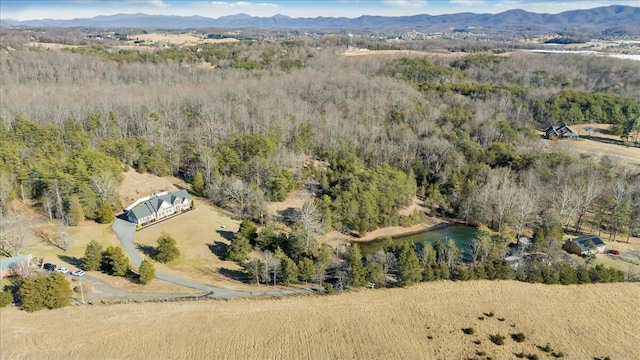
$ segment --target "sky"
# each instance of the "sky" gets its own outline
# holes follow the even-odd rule
[[[240,1],[208,0],[0,0],[0,18],[19,20],[88,18],[101,15],[144,13],[158,15],[177,15],[186,16],[197,15],[214,18],[242,13],[254,16],[268,17],[279,14],[295,17],[357,17],[363,15],[375,15],[394,16],[424,14],[437,15],[463,12],[486,13],[497,13],[512,9],[520,9],[541,13],[556,13],[569,10],[591,8],[610,5],[619,5],[640,6],[640,0],[508,0],[380,0],[376,1],[364,0],[244,0]]]

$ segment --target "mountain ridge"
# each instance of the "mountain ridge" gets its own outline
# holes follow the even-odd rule
[[[68,20],[44,19],[20,21],[9,19],[0,19],[0,26],[5,27],[81,28],[109,28],[168,29],[231,28],[235,29],[252,28],[260,28],[270,30],[342,30],[365,31],[436,31],[454,28],[474,27],[493,30],[510,29],[556,29],[560,30],[577,29],[600,31],[615,27],[629,27],[633,29],[640,29],[640,7],[616,5],[583,10],[573,10],[555,14],[529,12],[521,9],[514,9],[496,14],[467,12],[441,15],[420,14],[407,16],[387,16],[363,15],[355,18],[333,17],[295,18],[280,14],[269,17],[256,17],[245,14],[230,15],[212,18],[195,15],[191,16],[135,14],[100,15],[90,18],[79,18]]]

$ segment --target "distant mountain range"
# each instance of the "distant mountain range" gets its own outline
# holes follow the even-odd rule
[[[121,28],[152,29],[198,29],[207,28],[289,30],[340,30],[386,32],[425,31],[442,31],[456,29],[480,28],[491,30],[513,29],[518,30],[578,30],[605,31],[609,29],[625,30],[632,33],[640,31],[640,7],[622,6],[613,5],[585,10],[576,10],[553,14],[534,13],[521,10],[511,10],[496,14],[461,13],[446,15],[422,15],[389,17],[383,16],[363,16],[356,18],[334,17],[296,18],[280,15],[269,17],[255,17],[244,14],[220,17],[216,19],[198,16],[173,16],[138,14],[121,14],[83,19],[61,20],[50,19],[19,21],[8,19],[0,19],[0,27],[57,28],[91,28],[114,29]]]

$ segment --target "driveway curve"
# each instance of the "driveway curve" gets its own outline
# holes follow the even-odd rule
[[[247,292],[209,286],[188,280],[161,273],[156,273],[156,278],[165,281],[178,285],[204,291],[208,297],[215,298],[225,298],[248,297],[264,296],[287,295],[312,292],[308,289],[297,289],[261,292]],[[136,226],[134,224],[117,217],[115,221],[111,227],[122,244],[128,256],[136,267],[140,266],[142,259],[136,248],[134,241],[134,235],[136,231]]]

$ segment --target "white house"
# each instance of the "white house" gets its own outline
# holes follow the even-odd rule
[[[158,220],[176,213],[191,209],[192,205],[192,198],[185,189],[174,192],[163,192],[144,198],[138,200],[124,210],[127,212],[127,219],[131,222],[137,224],[145,224],[149,222]]]

